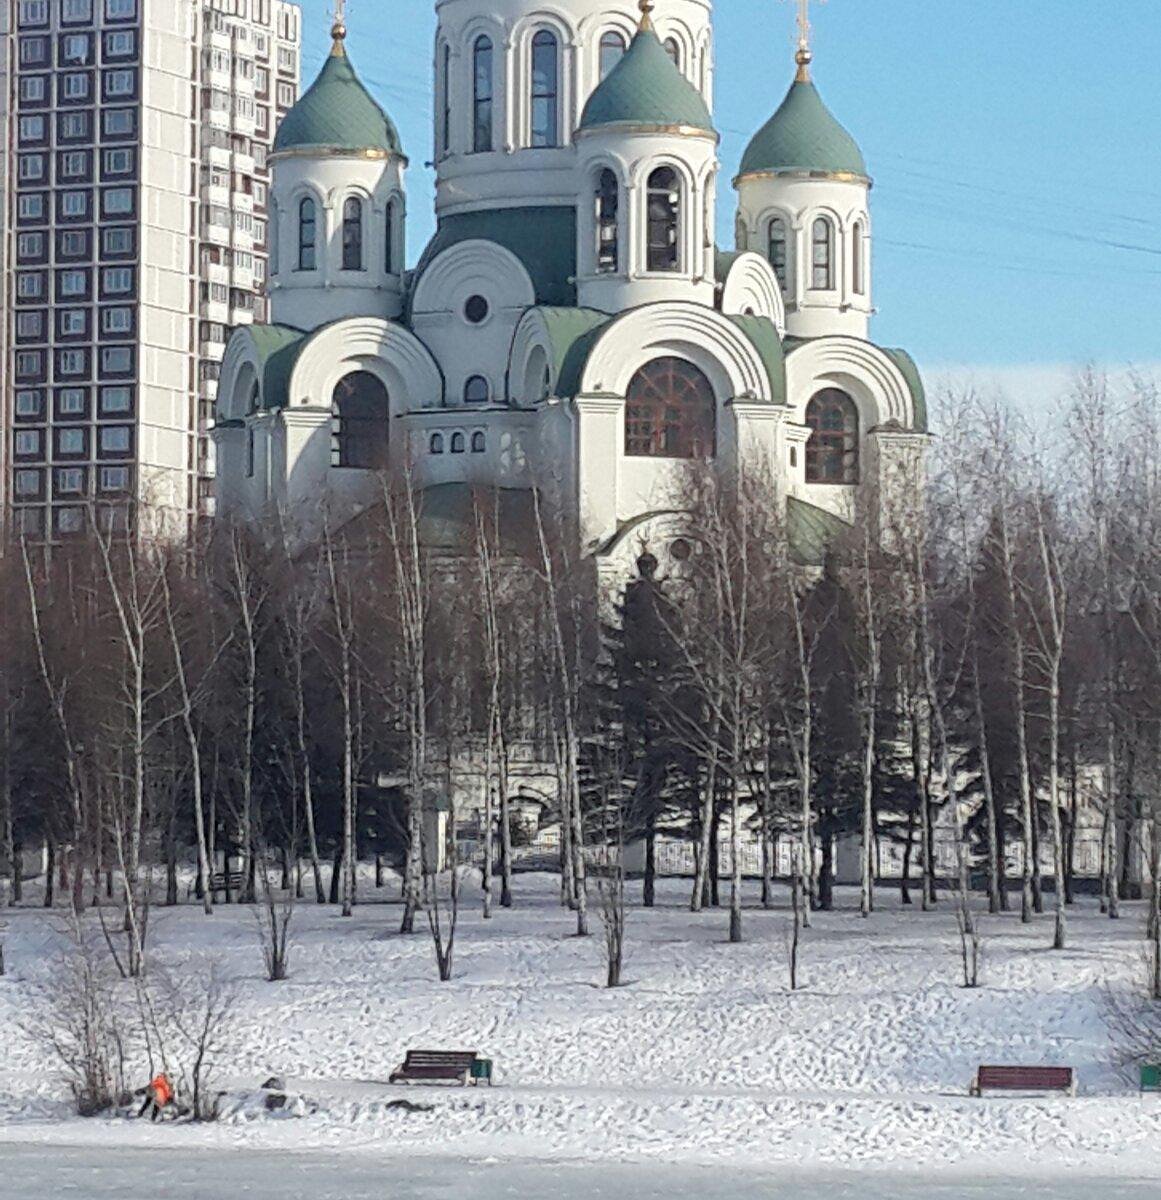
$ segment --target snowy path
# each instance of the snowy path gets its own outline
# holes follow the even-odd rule
[[[714,1168],[569,1163],[546,1166],[447,1159],[385,1160],[319,1153],[284,1155],[238,1152],[226,1158],[197,1151],[169,1152],[21,1147],[0,1146],[0,1200],[25,1200],[29,1196],[77,1197],[81,1200],[123,1200],[127,1197],[163,1194],[169,1200],[203,1200],[237,1196],[250,1200],[439,1200],[446,1198],[554,1200],[673,1200],[684,1197],[711,1200],[1023,1200],[1051,1195],[1054,1200],[1088,1200],[1097,1193],[1105,1200],[1156,1200],[1156,1181],[1037,1176],[933,1179],[900,1174],[794,1173]]]
[[[629,913],[627,988],[602,990],[601,936],[578,942],[548,877],[520,877],[517,908],[485,923],[474,908],[464,913],[453,983],[437,983],[429,937],[397,938],[398,908],[367,903],[345,922],[334,910],[304,904],[295,915],[290,981],[276,986],[263,981],[253,916],[245,911],[156,910],[152,919],[154,965],[179,980],[216,969],[238,982],[237,1037],[219,1084],[249,1090],[270,1074],[281,1075],[319,1106],[313,1117],[286,1121],[243,1106],[217,1127],[194,1130],[72,1120],[45,1054],[22,1030],[38,984],[53,978],[60,951],[54,924],[33,908],[7,914],[9,976],[0,980],[0,1151],[19,1143],[155,1148],[415,1154],[530,1161],[590,1159],[788,1169],[807,1162],[832,1170],[911,1168],[1161,1176],[1161,1097],[1139,1098],[1121,1069],[1106,1015],[1107,990],[1136,988],[1142,974],[1142,911],[1131,905],[1119,924],[1101,918],[1088,901],[1072,914],[1072,949],[1050,953],[1051,917],[1022,928],[1017,917],[985,918],[985,987],[970,993],[959,987],[954,913],[900,912],[891,896],[869,922],[850,910],[818,915],[803,944],[801,992],[786,990],[786,911],[746,910],[746,944],[729,946],[724,912],[688,913],[683,883],[665,883],[659,909]],[[405,1114],[390,1107],[401,1093],[382,1084],[410,1046],[472,1047],[496,1059],[499,1087],[403,1094],[434,1105],[431,1113]],[[1068,1063],[1080,1071],[1081,1098],[971,1100],[965,1094],[974,1068],[987,1062]]]

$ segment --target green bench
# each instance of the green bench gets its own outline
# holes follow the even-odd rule
[[[1141,1093],[1161,1093],[1161,1065],[1142,1065],[1140,1075],[1140,1087]]]

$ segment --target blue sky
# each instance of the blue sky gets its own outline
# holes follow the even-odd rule
[[[1161,2],[1150,0],[829,0],[815,12],[816,80],[828,104],[860,141],[876,182],[872,200],[875,229],[876,341],[909,347],[926,367],[1008,368],[1033,364],[1155,364],[1161,352]],[[413,261],[431,232],[430,69],[435,5],[428,0],[349,0],[350,52],[363,77],[399,125],[411,161],[409,243]],[[732,246],[732,177],[746,142],[782,99],[793,71],[794,6],[784,0],[717,0],[717,119],[722,136],[723,184],[719,241]],[[305,0],[304,83],[314,78],[327,48],[331,0]]]

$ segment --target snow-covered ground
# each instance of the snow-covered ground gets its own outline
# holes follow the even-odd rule
[[[869,922],[850,910],[816,915],[802,950],[802,991],[787,991],[785,902],[777,911],[746,910],[746,944],[729,946],[724,912],[689,914],[684,883],[666,883],[658,910],[629,913],[627,988],[605,991],[598,914],[590,940],[576,940],[548,876],[518,877],[518,908],[484,923],[474,905],[463,915],[453,983],[439,984],[429,937],[398,938],[396,905],[368,903],[344,921],[334,909],[303,905],[296,914],[289,982],[265,983],[253,915],[243,910],[154,910],[153,959],[176,973],[217,969],[239,981],[238,1035],[220,1084],[246,1090],[275,1073],[318,1106],[313,1115],[287,1120],[241,1103],[217,1126],[149,1125],[71,1117],[51,1065],[20,1027],[36,988],[57,968],[54,922],[36,909],[7,914],[9,976],[0,981],[0,1157],[19,1164],[0,1191],[28,1164],[16,1146],[39,1145],[45,1163],[104,1161],[111,1149],[171,1149],[175,1165],[200,1151],[314,1152],[319,1172],[337,1151],[351,1162],[382,1159],[499,1160],[519,1176],[519,1163],[647,1162],[661,1169],[721,1166],[738,1173],[818,1170],[839,1181],[844,1171],[970,1178],[1007,1175],[1022,1180],[1117,1176],[1131,1196],[1131,1178],[1161,1180],[1161,1097],[1140,1097],[1122,1069],[1106,1015],[1106,990],[1136,986],[1143,974],[1143,911],[1131,906],[1121,923],[1108,922],[1086,901],[1072,915],[1072,949],[1050,953],[1051,918],[1023,928],[1015,917],[985,918],[984,988],[970,993],[959,987],[958,940],[949,903],[933,915],[900,910],[892,896]],[[409,1047],[475,1048],[496,1061],[496,1089],[392,1089],[384,1082]],[[1061,1063],[1080,1070],[1081,1097],[968,1099],[970,1075],[983,1062]],[[401,1097],[433,1106],[431,1112],[409,1113],[390,1106]]]

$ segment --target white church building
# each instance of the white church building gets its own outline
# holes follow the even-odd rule
[[[258,521],[276,510],[308,540],[323,511],[356,514],[379,494],[381,472],[408,472],[443,530],[470,516],[470,490],[482,484],[523,493],[550,487],[563,499],[584,547],[605,573],[630,572],[644,542],[663,560],[674,529],[673,494],[688,459],[767,463],[784,497],[793,546],[808,561],[879,491],[873,485],[895,467],[923,457],[928,422],[922,382],[909,355],[871,342],[873,242],[868,168],[854,139],[828,110],[814,84],[805,19],[796,75],[781,106],[751,140],[736,174],[736,248],[723,252],[713,240],[724,172],[713,115],[714,48],[710,0],[439,0],[434,85],[437,232],[412,269],[407,268],[407,159],[395,125],[358,79],[340,18],[326,66],[280,126],[272,158],[270,323],[237,329],[223,362],[216,426],[219,516]]]

